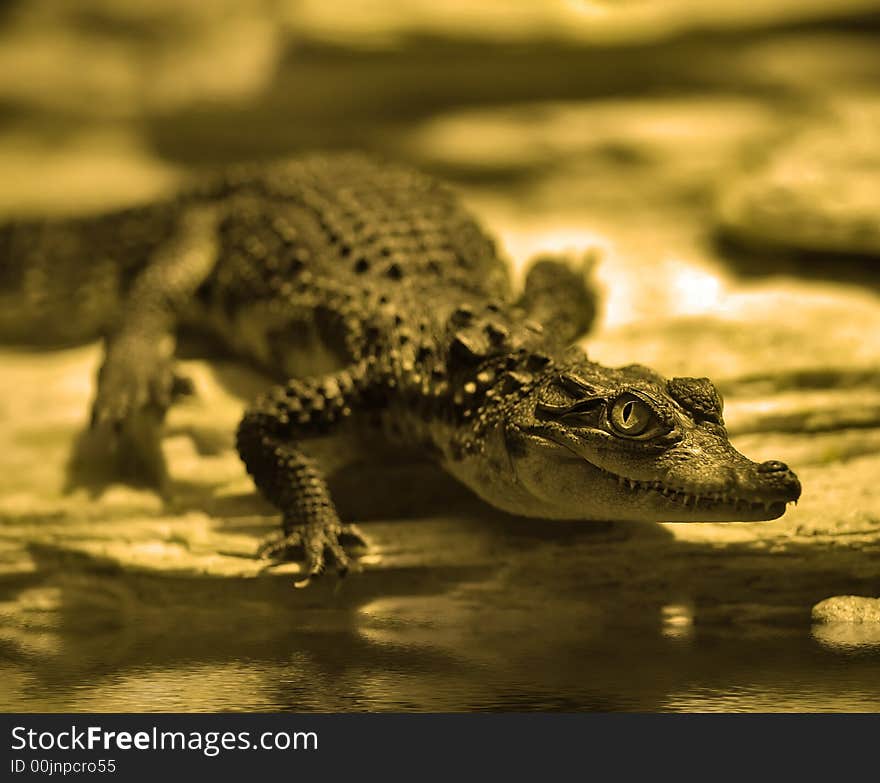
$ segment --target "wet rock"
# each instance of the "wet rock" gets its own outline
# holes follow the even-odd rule
[[[876,130],[880,117],[880,103],[874,97],[861,97],[851,103],[840,105],[832,116],[779,148],[760,169],[733,182],[721,191],[717,219],[722,229],[732,237],[750,244],[781,246],[798,250],[880,256],[880,216],[876,210],[880,197],[880,142]]]
[[[827,624],[840,622],[853,623],[880,623],[880,598],[874,598],[849,595],[851,596],[837,596],[823,600],[814,606],[812,612],[812,618],[814,622]]]
[[[180,187],[181,172],[152,155],[137,131],[125,127],[79,130],[59,140],[49,139],[27,127],[0,131],[0,170],[5,181],[16,185],[0,187],[0,212],[5,217],[9,215],[40,215],[96,212],[165,197]]]
[[[633,198],[628,189],[633,177],[639,177],[642,201],[656,195],[665,200],[707,186],[746,145],[774,133],[775,119],[763,104],[750,99],[700,98],[649,98],[563,102],[522,103],[507,107],[452,112],[427,120],[404,141],[411,155],[433,166],[469,176],[527,173],[558,192],[561,185],[572,197],[593,205]],[[579,181],[585,193],[573,191]],[[566,175],[557,182],[553,177],[561,172]]]
[[[280,20],[262,12],[259,2],[248,1],[221,8],[188,0],[170,5],[139,2],[125,4],[96,0],[74,7],[41,1],[18,5],[3,28],[0,52],[0,95],[4,100],[62,112],[74,109],[109,117],[129,116],[147,107],[168,109],[197,98],[226,100],[249,97],[270,79],[281,50]],[[148,84],[143,84],[139,75],[145,66],[152,74]],[[220,58],[230,67],[221,69],[215,66]]]
[[[853,651],[880,647],[880,599],[853,595],[827,598],[814,606],[812,612],[813,625],[812,637],[823,646],[832,650]]]

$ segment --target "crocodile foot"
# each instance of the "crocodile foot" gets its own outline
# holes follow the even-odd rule
[[[334,522],[319,524],[301,524],[289,529],[289,532],[280,532],[266,537],[258,547],[257,554],[260,558],[281,561],[295,560],[304,562],[305,577],[294,583],[296,587],[307,587],[312,579],[319,577],[326,570],[326,557],[328,553],[335,563],[337,572],[342,577],[352,570],[359,570],[359,565],[353,561],[346,551],[346,546],[351,547],[369,548],[369,541],[356,525]]]

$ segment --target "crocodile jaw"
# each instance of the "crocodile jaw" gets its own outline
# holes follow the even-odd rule
[[[734,494],[715,492],[702,494],[698,491],[670,488],[659,482],[639,482],[618,477],[618,484],[635,493],[659,493],[665,501],[669,501],[669,517],[659,521],[708,521],[712,520],[737,521],[767,521],[779,518],[784,514],[788,502],[798,502],[794,500],[787,501],[770,499],[754,500],[738,497]],[[680,514],[686,515],[686,519],[675,518]]]
[[[682,522],[770,521],[782,517],[789,502],[797,502],[796,498],[777,497],[768,495],[761,498],[738,496],[735,490],[723,491],[668,486],[660,481],[642,481],[616,475],[575,457],[568,460],[569,466],[559,465],[558,469],[564,473],[568,469],[582,476],[587,470],[589,482],[595,494],[602,499],[606,512],[605,518],[633,521]]]
[[[783,487],[763,486],[752,488],[738,487],[732,482],[726,486],[678,486],[655,479],[638,479],[620,475],[591,463],[588,459],[551,440],[533,435],[528,438],[528,448],[513,462],[519,491],[529,496],[528,501],[518,497],[515,513],[548,518],[658,522],[704,522],[769,521],[783,516],[788,502],[796,502],[801,491],[796,481]],[[484,491],[480,493],[495,505],[507,506],[497,498],[488,497]]]

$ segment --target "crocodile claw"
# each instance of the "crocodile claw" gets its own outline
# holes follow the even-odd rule
[[[328,552],[336,566],[337,573],[341,578],[351,571],[359,571],[360,567],[346,552],[345,546],[369,548],[369,541],[354,524],[331,523],[298,525],[289,532],[284,532],[267,537],[259,546],[257,552],[259,558],[279,561],[304,560],[305,577],[295,582],[295,586],[301,588],[308,586],[312,580],[321,576],[326,570]]]

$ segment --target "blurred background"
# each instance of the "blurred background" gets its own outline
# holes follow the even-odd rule
[[[175,507],[164,507],[153,494],[118,485],[98,499],[63,491],[67,455],[88,408],[99,345],[42,353],[0,349],[0,709],[23,710],[403,709],[876,710],[880,704],[880,268],[880,4],[875,0],[767,0],[762,3],[684,0],[405,1],[235,0],[1,0],[0,5],[0,216],[100,211],[162,196],[208,167],[324,149],[358,149],[409,162],[450,181],[501,242],[515,269],[541,249],[591,254],[603,307],[587,352],[606,364],[645,363],[668,375],[711,376],[723,390],[733,443],[753,459],[782,459],[796,469],[805,487],[801,504],[777,522],[757,525],[668,525],[624,533],[505,519],[454,496],[450,485],[397,477],[397,507],[373,509],[356,482],[342,485],[343,504],[377,542],[367,573],[343,585],[293,592],[289,568],[263,573],[248,554],[274,520],[256,498],[230,444],[242,401],[266,382],[238,368],[187,362],[200,396],[172,413],[166,452],[177,487]]]

